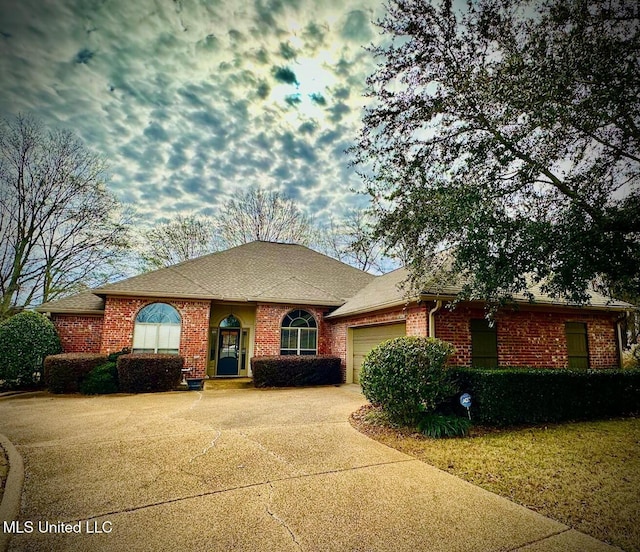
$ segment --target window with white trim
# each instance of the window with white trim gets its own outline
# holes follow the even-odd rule
[[[317,354],[317,324],[313,315],[306,311],[298,309],[287,314],[283,320],[281,330],[281,344],[280,355],[313,355]]]
[[[178,311],[171,305],[164,303],[153,303],[142,308],[136,317],[134,329],[134,335],[132,353],[158,353],[179,354],[181,327],[181,320]]]

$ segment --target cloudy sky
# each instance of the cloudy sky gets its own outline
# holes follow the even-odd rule
[[[380,38],[372,22],[384,14],[382,0],[0,0],[0,117],[11,117],[19,113],[33,113],[47,125],[71,129],[89,146],[109,159],[111,171],[110,187],[123,202],[134,204],[147,221],[160,220],[178,212],[212,214],[228,198],[251,184],[282,192],[300,202],[316,219],[366,204],[366,198],[350,191],[360,183],[343,152],[355,139],[365,99],[362,95],[366,76],[373,71],[374,62],[363,47]]]

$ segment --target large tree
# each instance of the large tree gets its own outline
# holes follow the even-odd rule
[[[64,130],[47,131],[40,123],[30,117],[19,116],[14,120],[0,122],[0,320],[13,311],[68,294],[85,286],[103,283],[114,275],[115,262],[127,246],[127,231],[122,219],[119,202],[105,188],[105,165],[101,158],[87,149],[71,132]]]
[[[185,215],[178,214],[169,221],[157,224],[150,229],[142,232],[138,248],[143,270],[150,270],[165,267],[220,250],[214,219],[193,214]]]
[[[219,235],[225,247],[231,247],[257,240],[293,243],[308,245],[313,239],[314,231],[310,219],[301,211],[293,200],[275,191],[270,192],[256,187],[251,187],[239,196],[232,198],[221,207],[217,222]]]
[[[490,301],[505,299],[526,288],[529,278],[542,283],[549,293],[585,303],[589,286],[598,281],[606,292],[640,296],[640,41],[638,4],[621,0],[485,0],[469,3],[458,11],[449,0],[433,5],[425,0],[390,0],[385,18],[380,21],[384,43],[371,49],[380,63],[368,82],[371,100],[354,155],[379,217],[378,230],[390,246],[401,245],[408,257],[414,285],[420,284],[438,252],[449,249],[454,271],[466,273],[465,295]]]

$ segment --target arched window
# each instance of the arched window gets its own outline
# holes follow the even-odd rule
[[[240,328],[241,324],[239,320],[232,314],[230,314],[230,315],[220,322],[220,327],[223,328]]]
[[[298,309],[291,312],[284,317],[281,329],[281,355],[313,355],[317,354],[317,324],[313,315],[306,311]]]
[[[179,350],[181,327],[181,320],[178,311],[170,305],[165,303],[153,303],[140,310],[135,321],[133,347],[132,353],[163,353],[178,354]]]

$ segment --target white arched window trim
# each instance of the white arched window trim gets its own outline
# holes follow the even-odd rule
[[[296,309],[288,313],[283,319],[281,329],[281,342],[280,355],[317,355],[317,323],[313,315],[307,311],[300,309]]]

